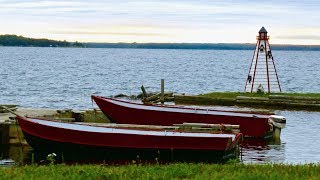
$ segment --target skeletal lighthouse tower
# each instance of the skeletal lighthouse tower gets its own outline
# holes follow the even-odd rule
[[[257,37],[257,42],[256,46],[252,60],[245,87],[245,92],[256,92],[261,91],[269,93],[274,92],[281,92],[281,89],[276,69],[269,42],[269,36],[267,36],[267,30],[263,27],[259,30],[259,34]]]

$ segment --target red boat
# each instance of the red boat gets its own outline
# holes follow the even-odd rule
[[[214,110],[201,108],[194,108],[178,106],[151,104],[142,104],[115,99],[92,95],[92,98],[105,115],[113,122],[119,123],[130,124],[170,125],[188,122],[206,123],[215,124],[220,124],[218,123],[240,125],[240,131],[245,137],[268,138],[273,137],[275,131],[280,137],[281,126],[277,123],[285,121],[285,117],[271,115],[255,114],[243,112]]]
[[[161,153],[162,156],[168,154],[176,159],[182,159],[199,155],[203,155],[204,160],[213,155],[217,155],[221,158],[235,156],[242,138],[242,133],[233,133],[229,134],[213,132],[186,132],[182,131],[176,126],[167,127],[163,126],[129,125],[104,123],[90,123],[62,122],[55,120],[50,120],[35,118],[29,118],[17,116],[18,121],[28,143],[35,149],[49,149],[53,152],[69,151],[75,153],[85,149],[84,154],[100,152],[106,156],[103,158],[114,158],[109,152],[124,152],[118,156],[121,157],[129,153],[136,152],[133,158],[145,156],[149,152],[154,153],[149,157],[154,158]]]

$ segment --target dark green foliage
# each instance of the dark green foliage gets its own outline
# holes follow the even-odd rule
[[[84,47],[84,45],[83,44],[78,42],[72,43],[65,41],[58,41],[46,39],[41,39],[27,38],[22,36],[12,35],[0,35],[0,46],[18,46],[37,47]]]
[[[252,93],[234,92],[210,92],[212,93],[203,94],[199,95],[202,96],[216,98],[235,98],[238,96],[256,97],[267,97],[270,95],[279,95],[297,97],[307,97],[320,98],[320,93],[269,93],[271,94],[265,93]]]
[[[254,50],[256,45],[257,44],[251,44],[229,43],[177,43],[86,43],[86,46],[92,48],[131,48],[152,49],[204,49],[225,50]],[[272,45],[274,51],[275,50],[291,50],[300,51],[298,50],[307,51],[318,51],[320,50],[320,46],[318,45]]]
[[[200,43],[82,43],[76,42],[72,43],[65,41],[58,41],[46,39],[40,39],[26,38],[22,36],[12,35],[0,35],[0,46],[24,46],[47,47],[78,47],[101,48],[130,48],[153,49],[203,49],[226,50],[252,50],[255,48],[255,44],[251,44],[245,43],[247,44],[233,43]],[[293,50],[300,51],[298,50],[309,51],[320,51],[320,45],[272,45],[273,50]]]

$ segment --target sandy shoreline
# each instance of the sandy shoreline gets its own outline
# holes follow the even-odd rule
[[[57,113],[57,110],[53,109],[39,108],[19,108],[14,112],[20,115],[24,116],[28,115],[29,116],[46,116],[53,115]],[[3,123],[8,122],[10,117],[12,117],[16,116],[11,113],[0,113],[0,123]]]

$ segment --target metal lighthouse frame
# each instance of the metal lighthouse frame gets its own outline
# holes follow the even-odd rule
[[[281,92],[281,89],[276,69],[269,42],[269,36],[267,36],[267,32],[268,33],[264,27],[262,27],[259,32],[259,34],[257,37],[257,42],[256,46],[250,67],[246,82],[245,88],[245,92],[263,92],[267,93],[276,92]]]

